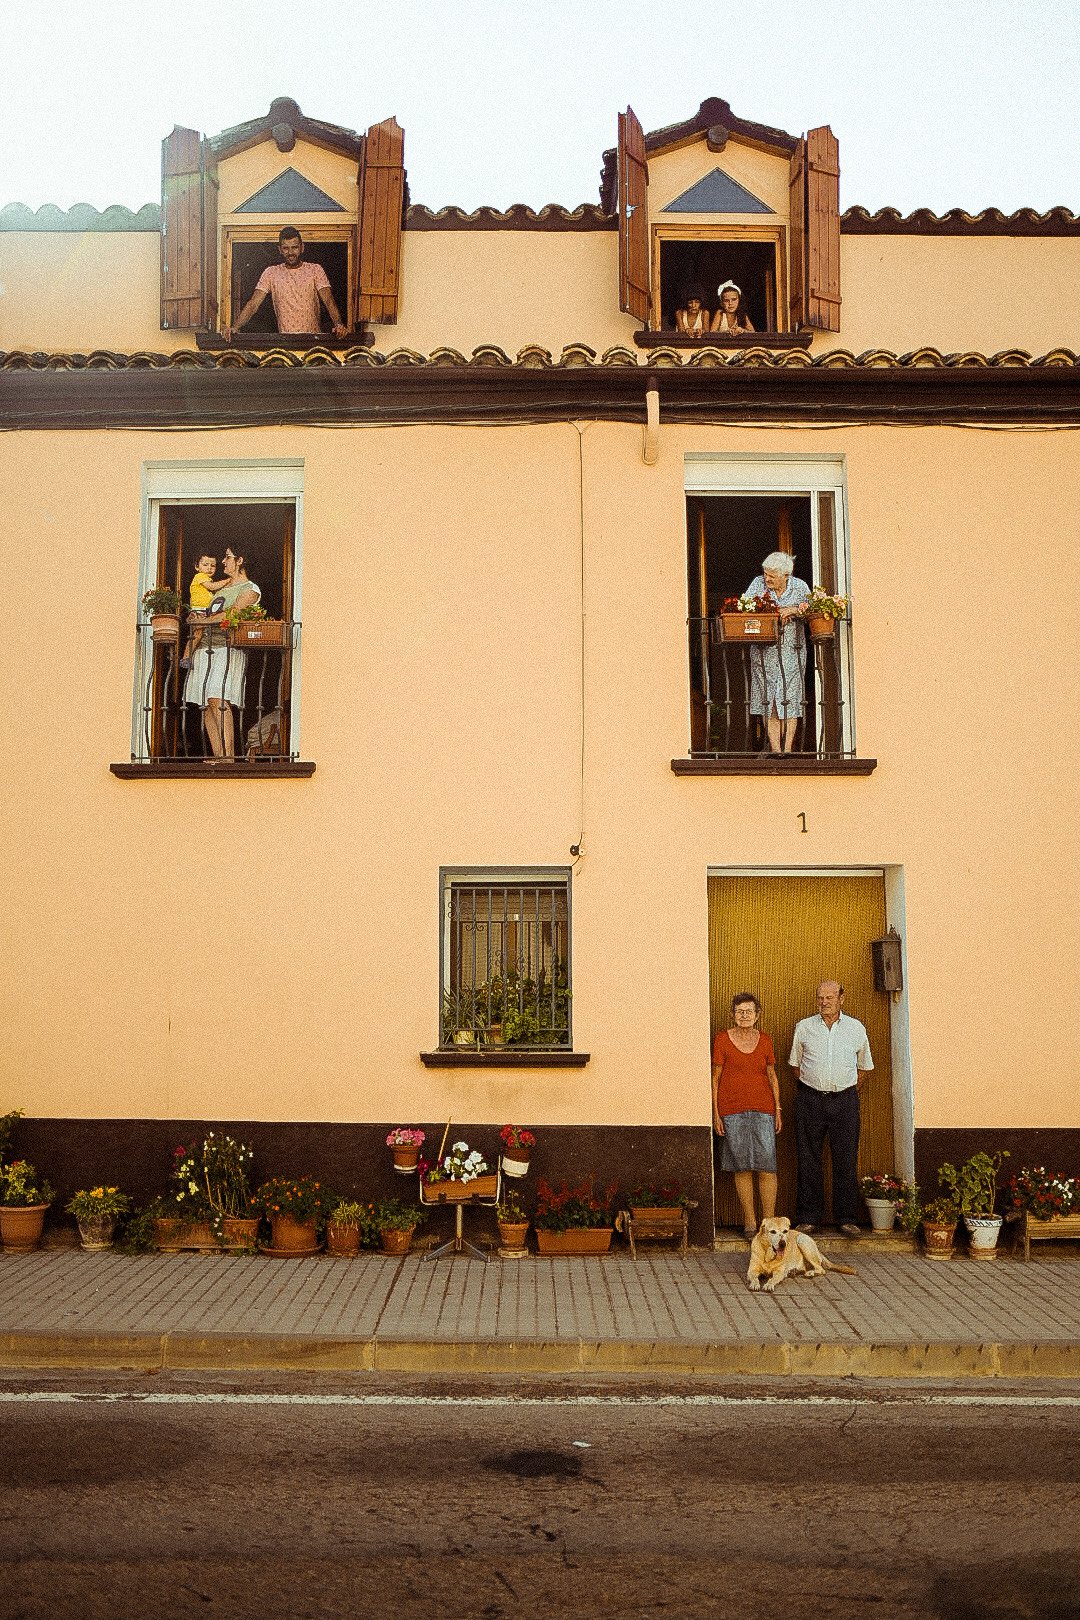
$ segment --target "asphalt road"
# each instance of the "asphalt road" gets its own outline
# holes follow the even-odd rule
[[[0,1387],[0,1616],[29,1620],[193,1616],[482,1617],[815,1616],[1080,1617],[1080,1393],[1050,1385],[1010,1392],[969,1383],[954,1393],[905,1387],[765,1386],[587,1384],[577,1400],[563,1382],[487,1381],[481,1385],[254,1378],[8,1378]]]

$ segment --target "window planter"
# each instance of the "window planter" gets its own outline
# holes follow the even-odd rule
[[[228,638],[230,645],[237,647],[261,646],[270,647],[282,647],[285,643],[285,621],[268,619],[258,620],[243,620],[237,625],[228,627]]]
[[[579,1228],[560,1233],[537,1230],[538,1250],[541,1256],[582,1256],[607,1254],[610,1248],[613,1232],[613,1227],[597,1228]]]
[[[719,617],[724,641],[767,643],[775,643],[778,638],[779,615],[775,613],[721,613]]]

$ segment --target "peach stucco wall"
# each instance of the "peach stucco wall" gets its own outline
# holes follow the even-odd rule
[[[842,239],[842,331],[814,337],[813,351],[887,349],[902,354],[926,345],[948,352],[972,349],[989,354],[1015,346],[1036,356],[1056,347],[1080,348],[1080,238],[935,238],[844,235]],[[601,353],[613,344],[631,345],[638,321],[618,311],[618,250],[615,232],[408,231],[403,239],[401,300],[397,325],[375,327],[376,344],[383,352],[403,345],[425,354],[444,344],[468,354],[480,344],[497,343],[512,357],[527,344],[540,344],[557,356],[565,344],[582,340]],[[90,351],[95,349],[172,351],[193,346],[193,334],[159,329],[159,245],[156,233],[0,233],[0,350]]]
[[[1080,1126],[1076,1039],[1068,1015],[1076,956],[1075,665],[1024,627],[1024,586],[1043,577],[1046,554],[1073,534],[1080,447],[1075,434],[872,428],[817,432],[664,427],[657,466],[643,466],[639,427],[584,427],[585,772],[581,789],[579,431],[571,426],[21,435],[1,443],[6,588],[0,597],[0,756],[5,763],[0,880],[0,1091],[37,1115],[323,1119],[528,1117],[531,1123],[707,1123],[709,1018],[706,881],[709,866],[902,866],[916,1126]],[[676,779],[668,762],[688,750],[683,452],[785,450],[847,456],[859,753],[880,761],[869,779]],[[302,755],[319,766],[309,782],[118,782],[107,764],[128,757],[143,460],[183,457],[304,457]],[[574,1045],[593,1054],[583,1071],[426,1070],[417,1056],[437,1041],[439,865],[565,865],[584,824],[583,853],[573,880]],[[1041,589],[1031,624],[1046,625]]]

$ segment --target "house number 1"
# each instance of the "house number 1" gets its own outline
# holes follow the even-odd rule
[[[797,815],[801,822],[801,832],[805,834],[807,832],[806,817],[805,812],[799,812]]]

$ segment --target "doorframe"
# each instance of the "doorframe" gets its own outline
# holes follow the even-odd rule
[[[890,1012],[890,1046],[894,1160],[897,1174],[909,1181],[914,1180],[914,1082],[910,1040],[910,990],[906,922],[906,892],[904,866],[898,863],[805,866],[801,865],[735,865],[725,863],[708,865],[706,873],[706,914],[708,905],[708,879],[714,877],[883,877],[885,894],[886,927],[895,926],[901,940],[903,990],[893,996]],[[707,1003],[706,1020],[710,1017]]]

